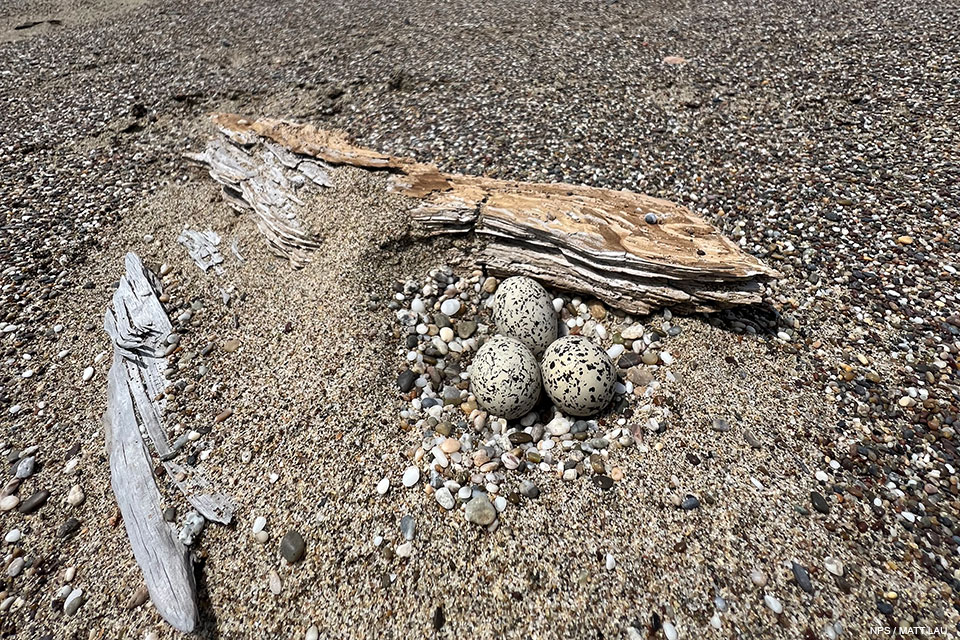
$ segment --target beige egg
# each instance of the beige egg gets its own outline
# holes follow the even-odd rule
[[[517,339],[498,335],[486,342],[477,352],[472,362],[470,374],[470,388],[479,406],[493,415],[509,419],[521,417],[533,409],[539,398],[541,390],[541,375],[536,359],[530,349]]]
[[[566,336],[555,341],[547,348],[540,365],[545,390],[555,405],[564,413],[576,416],[585,416],[597,413],[607,406],[613,397],[616,383],[616,368],[605,351],[583,336]]]
[[[504,280],[497,289],[493,301],[493,318],[500,333],[517,339],[529,347],[536,357],[540,357],[548,346],[557,338],[558,332],[557,317],[550,295],[541,285],[531,278],[520,276],[516,276]]]

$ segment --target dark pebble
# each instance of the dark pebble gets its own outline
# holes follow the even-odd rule
[[[877,602],[877,607],[879,611],[885,615],[892,615],[894,610],[892,605],[888,602],[882,600]]]
[[[163,512],[163,517],[164,521],[169,522],[174,522],[176,519],[176,514],[177,512],[175,507],[167,507]]]
[[[696,509],[700,506],[700,502],[696,497],[688,494],[681,504],[681,508],[685,510],[692,510]]]
[[[80,530],[81,524],[79,520],[75,518],[70,518],[60,526],[56,534],[58,538],[66,538],[72,536]]]
[[[613,479],[608,476],[599,474],[597,475],[593,475],[592,478],[593,483],[602,490],[606,491],[612,488],[614,484]]]
[[[432,621],[434,628],[438,631],[442,628],[445,623],[445,617],[442,606],[438,606],[435,610],[433,616]]]
[[[417,378],[417,374],[408,368],[398,376],[397,381],[398,386],[401,392],[406,393],[410,391],[413,387]]]
[[[811,491],[810,496],[811,501],[815,509],[821,513],[825,514],[829,514],[830,506],[822,495],[815,491]]]
[[[814,590],[808,570],[804,567],[793,561],[792,565],[792,569],[794,577],[797,583],[805,592],[813,594]]]
[[[511,443],[515,445],[518,445],[527,443],[532,442],[532,438],[531,434],[521,431],[511,433],[508,437]]]
[[[19,505],[18,512],[25,514],[29,514],[34,512],[45,504],[50,495],[49,491],[41,490],[34,493]]]
[[[641,355],[630,351],[629,351],[622,354],[617,363],[620,369],[628,369],[641,364],[642,360]]]
[[[305,543],[301,535],[296,531],[290,531],[281,539],[280,550],[281,554],[286,561],[292,564],[298,562],[304,557],[305,551]]]

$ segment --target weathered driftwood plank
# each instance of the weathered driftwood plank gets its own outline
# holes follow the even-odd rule
[[[348,165],[391,172],[391,189],[412,199],[410,213],[416,231],[425,236],[472,233],[484,244],[478,259],[496,275],[529,275],[558,288],[598,297],[613,306],[634,313],[646,313],[661,306],[690,311],[708,311],[761,301],[763,283],[781,275],[744,251],[687,208],[637,193],[564,184],[525,183],[442,173],[435,166],[386,155],[351,145],[342,135],[308,126],[272,119],[248,120],[232,114],[217,114],[213,120],[230,143],[218,138],[209,146],[205,159],[215,180],[235,184],[241,168],[254,175],[269,173],[270,165],[261,158],[264,148],[288,168],[305,166],[289,156],[315,158],[331,165]],[[275,179],[272,206],[296,208],[296,196]],[[230,162],[218,161],[218,155],[230,155]],[[209,151],[229,146],[229,153]],[[251,200],[246,193],[238,194],[245,203]]]
[[[188,550],[180,543],[173,527],[162,519],[162,499],[154,480],[152,459],[140,431],[136,394],[144,395],[143,387],[163,378],[157,337],[169,329],[169,322],[153,291],[150,275],[136,256],[129,253],[126,260],[127,272],[114,296],[114,306],[105,313],[105,328],[115,342],[113,361],[108,377],[108,399],[105,423],[111,473],[111,483],[136,560],[143,573],[151,599],[162,617],[179,631],[192,632],[197,622],[196,585]]]
[[[137,562],[143,572],[151,598],[163,618],[179,630],[189,632],[194,628],[197,616],[195,580],[187,549],[179,541],[173,526],[162,519],[163,501],[154,478],[154,462],[143,434],[147,434],[160,459],[171,453],[162,424],[162,396],[167,385],[165,347],[172,326],[158,298],[159,282],[134,253],[129,253],[125,261],[126,269],[104,318],[104,327],[114,342],[114,355],[108,378],[108,400],[104,420],[111,472],[111,482]],[[164,463],[166,471],[194,508],[209,520],[226,523],[232,519],[234,504],[225,496],[209,491],[209,482],[196,470],[185,467],[167,459]]]

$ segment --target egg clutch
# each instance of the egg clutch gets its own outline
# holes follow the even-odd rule
[[[490,413],[508,419],[516,419],[528,413],[537,405],[542,389],[562,413],[577,416],[587,416],[601,411],[613,398],[616,381],[616,367],[606,352],[583,336],[573,335],[558,338],[558,319],[550,296],[540,284],[528,277],[516,276],[503,281],[493,299],[493,319],[499,333],[480,348],[473,361],[471,375],[471,391],[481,407]]]

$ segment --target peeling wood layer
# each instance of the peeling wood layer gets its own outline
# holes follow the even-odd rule
[[[410,211],[416,232],[424,236],[473,233],[484,245],[478,260],[497,275],[529,275],[557,288],[597,297],[612,306],[633,313],[646,313],[665,306],[684,311],[708,311],[761,301],[764,283],[781,275],[744,251],[691,210],[661,199],[630,192],[564,184],[527,183],[443,173],[434,166],[352,145],[342,134],[279,120],[268,119],[250,120],[231,114],[218,114],[212,119],[224,137],[211,142],[212,148],[231,147],[231,163],[214,164],[207,153],[211,175],[220,182],[237,182],[238,164],[254,175],[267,172],[271,161],[302,170],[307,157],[328,165],[347,165],[391,172],[391,189],[412,199]],[[292,191],[274,200],[278,208],[296,208],[296,195]]]
[[[218,266],[224,261],[218,249],[221,240],[220,236],[212,230],[200,231],[184,229],[178,237],[178,242],[186,248],[191,258],[204,273],[214,266],[217,273],[222,273],[222,267]]]

